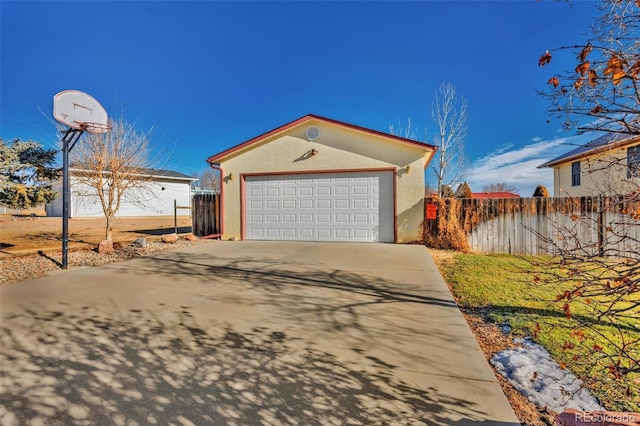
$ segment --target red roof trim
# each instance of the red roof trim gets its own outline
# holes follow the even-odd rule
[[[498,198],[520,198],[520,195],[514,193],[508,192],[475,192],[477,193],[472,193],[472,197],[471,198],[475,199]]]
[[[241,150],[265,139],[299,125],[307,121],[315,120],[336,125],[358,131],[371,134],[393,140],[401,143],[415,146],[424,149],[435,151],[438,147],[428,144],[370,129],[340,121],[318,116],[313,114],[309,114],[277,128],[262,134],[219,153],[208,158],[206,162],[213,163],[239,150]]]

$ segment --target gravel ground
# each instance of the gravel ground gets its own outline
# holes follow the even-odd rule
[[[114,252],[109,255],[101,255],[95,250],[89,249],[69,251],[68,256],[68,268],[83,266],[96,266],[140,256],[148,255],[198,244],[209,244],[212,240],[200,240],[192,241],[181,239],[174,243],[166,243],[158,241],[148,242],[145,247],[135,247],[131,245],[122,245],[114,242]],[[61,269],[62,251],[51,251],[39,254],[0,259],[0,285],[4,285],[41,277],[46,275],[50,272]]]

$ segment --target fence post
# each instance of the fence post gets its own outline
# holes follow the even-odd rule
[[[178,200],[174,199],[174,229],[176,236],[178,232],[177,219],[177,201]]]
[[[598,234],[598,252],[600,257],[604,257],[604,214],[604,204],[603,199],[601,194],[598,198],[597,228]]]

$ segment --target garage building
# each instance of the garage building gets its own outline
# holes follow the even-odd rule
[[[435,146],[314,115],[307,115],[208,158],[212,167],[220,169],[222,178],[222,239],[265,240],[389,242],[411,242],[419,238],[424,209],[425,169],[435,152]]]

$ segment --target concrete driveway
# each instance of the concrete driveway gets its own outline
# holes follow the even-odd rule
[[[407,245],[213,241],[206,244],[94,268],[77,268],[32,281],[0,287],[0,424],[110,424],[243,425],[274,424],[325,425],[423,424],[444,425],[514,425],[518,422],[473,337],[424,247]]]

